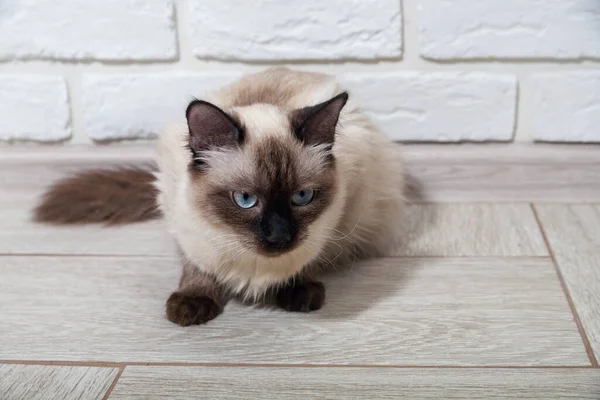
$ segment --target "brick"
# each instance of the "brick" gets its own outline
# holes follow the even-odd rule
[[[600,57],[599,35],[600,17],[600,1],[595,0],[419,0],[419,15],[421,55],[426,58],[442,60],[452,59],[503,58],[553,58],[557,59],[594,58]]]
[[[511,75],[482,73],[466,73],[454,72],[442,73],[414,72],[351,74],[343,78],[361,106],[382,129],[394,140],[419,141],[507,141],[512,138],[515,122],[516,96],[516,78]]]
[[[83,76],[84,123],[86,135],[95,140],[107,140],[145,138],[155,137],[166,124],[185,121],[185,110],[187,105],[194,97],[201,98],[208,92],[236,79],[241,74],[217,73],[190,74],[183,73],[154,74],[99,74]]]
[[[0,140],[30,140],[50,142],[68,139],[71,135],[69,105],[66,84],[63,78],[57,77],[26,75],[2,75],[0,79],[0,116]]]
[[[255,60],[294,59],[363,59],[400,57],[401,53],[401,12],[399,0],[307,0],[299,1],[277,0],[258,0],[254,1],[240,0],[204,0],[190,2],[190,30],[195,54],[202,58]]]
[[[600,142],[600,71],[571,71],[570,72],[548,73],[537,74],[532,77],[533,125],[533,140],[564,142]]]
[[[171,60],[176,58],[177,53],[176,36],[174,22],[174,8],[171,0],[96,0],[75,2],[67,0],[2,0],[0,7],[0,59],[51,59],[74,60]]]

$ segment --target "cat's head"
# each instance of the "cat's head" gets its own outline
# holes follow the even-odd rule
[[[231,242],[257,254],[268,257],[278,257],[301,247],[318,252],[323,245],[325,230],[333,228],[325,218],[339,190],[336,162],[332,152],[339,115],[348,98],[347,93],[342,93],[329,100],[313,106],[295,110],[285,110],[273,105],[257,104],[224,110],[208,102],[196,100],[189,105],[186,111],[189,133],[189,148],[191,152],[189,171],[194,205],[218,232],[223,232],[223,241]]]

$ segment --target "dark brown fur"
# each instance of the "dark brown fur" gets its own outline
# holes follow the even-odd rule
[[[172,293],[166,303],[166,310],[167,318],[172,322],[182,326],[186,326],[206,323],[219,315],[231,297],[224,289],[213,277],[207,274],[200,272],[197,268],[184,258],[183,268],[178,291]]]
[[[153,185],[154,177],[150,171],[144,169],[132,167],[86,171],[64,179],[53,185],[44,195],[40,203],[34,211],[34,219],[39,222],[58,224],[70,224],[103,223],[107,225],[115,225],[143,221],[158,218],[161,214],[157,207],[156,198],[157,193]]]
[[[308,312],[320,309],[324,303],[325,299],[325,287],[321,282],[313,281],[307,281],[298,283],[291,284],[279,289],[276,296],[278,306],[288,311],[297,312]]]
[[[198,325],[206,323],[215,318],[222,313],[229,299],[220,286],[211,277],[204,275],[201,279],[192,279],[188,282],[182,277],[183,286],[177,291],[172,293],[166,303],[166,310],[167,318],[172,322],[182,326]],[[290,312],[308,312],[320,309],[325,301],[325,287],[321,282],[313,281],[305,281],[287,285],[274,291],[272,304]],[[269,305],[269,298],[265,298],[265,304]],[[222,294],[214,294],[222,291]],[[198,276],[203,275],[198,272]]]
[[[294,159],[292,153],[286,148],[285,144],[273,139],[265,142],[257,151],[257,166],[260,173],[258,186],[271,189],[268,195],[273,196],[278,193],[283,193],[288,197],[308,183],[300,180],[296,168],[298,161]],[[311,177],[311,185],[316,191],[314,199],[308,206],[300,207],[295,210],[298,214],[305,228],[317,219],[321,213],[327,209],[330,204],[337,189],[337,184],[335,170],[335,162],[331,161],[327,163],[325,168],[320,170],[319,174]]]
[[[167,301],[166,306],[167,317],[170,321],[183,327],[193,325],[203,324],[217,317],[222,312],[222,308],[209,297],[201,295],[191,294],[185,294],[181,292],[173,292]]]
[[[184,261],[178,290],[170,295],[166,303],[166,316],[172,322],[182,326],[198,325],[206,323],[221,314],[227,304],[233,297],[214,277],[199,270],[182,256]],[[282,287],[275,288],[267,294],[263,300],[265,305],[275,305],[287,311],[294,312],[308,312],[320,309],[325,302],[325,288],[323,284],[307,277],[305,278],[291,281]]]
[[[308,177],[300,177],[296,168],[298,161],[293,158],[297,155],[288,148],[288,144],[280,139],[273,138],[265,141],[256,150],[254,173],[250,182],[244,182],[243,186],[238,186],[234,183],[226,182],[222,185],[203,185],[204,176],[202,172],[195,172],[191,169],[192,176],[198,188],[199,208],[203,210],[206,216],[216,224],[229,226],[242,237],[247,236],[247,245],[253,247],[255,251],[268,256],[273,254],[265,251],[258,243],[258,238],[254,238],[248,234],[254,232],[266,207],[271,207],[274,203],[288,202],[293,193],[307,186],[316,189],[315,196],[312,202],[306,206],[300,207],[290,207],[294,219],[298,224],[298,236],[293,247],[298,245],[306,235],[307,227],[319,217],[330,205],[337,186],[335,171],[335,163],[331,161],[310,178],[312,182],[302,182]],[[237,187],[258,195],[264,207],[258,207],[250,209],[242,209],[233,203],[231,196],[231,189]]]

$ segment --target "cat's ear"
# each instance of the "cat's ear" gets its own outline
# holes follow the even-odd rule
[[[231,117],[218,107],[208,102],[200,100],[194,100],[188,106],[186,110],[186,116],[189,132],[189,145],[193,153],[206,150],[227,147],[233,147],[240,144],[243,140],[242,131],[236,123]]]
[[[305,144],[313,145],[320,144],[333,144],[335,137],[335,132],[339,117],[341,111],[348,99],[348,93],[344,92],[329,100],[319,104],[294,111],[293,116],[294,132],[297,138]]]

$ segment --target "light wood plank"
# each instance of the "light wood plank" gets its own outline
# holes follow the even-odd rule
[[[529,205],[523,204],[513,205],[509,204],[497,205],[475,204],[428,205],[423,204],[407,206],[405,220],[398,222],[399,228],[406,232],[400,245],[390,251],[390,256],[543,256],[548,254]],[[153,221],[124,226],[107,228],[99,225],[58,227],[36,224],[30,220],[30,210],[34,204],[28,199],[13,198],[9,200],[0,196],[1,216],[3,223],[0,227],[0,254],[62,254],[139,255],[171,256],[176,254],[173,240],[168,234],[163,220]]]
[[[2,173],[0,177],[0,254],[75,254],[126,255],[154,255],[158,256],[175,254],[175,247],[173,241],[167,233],[162,220],[117,227],[106,228],[99,225],[57,227],[34,223],[31,219],[33,210],[45,188],[59,178],[77,170],[102,166],[96,163],[85,164],[83,160],[77,159],[57,161],[43,167],[36,164],[18,164],[9,170],[7,166],[0,166]],[[114,160],[107,158],[104,166],[114,166]]]
[[[147,141],[122,141],[104,145],[82,144],[57,145],[28,143],[0,143],[0,166],[17,164],[62,165],[75,161],[83,165],[96,162],[120,163],[127,162],[137,163],[149,161],[155,155],[155,141],[149,140]]]
[[[58,227],[36,224],[31,221],[31,212],[44,188],[60,177],[81,167],[81,161],[65,160],[59,163],[54,162],[40,171],[35,165],[23,164],[4,174],[0,182],[0,254],[65,254],[142,255],[170,256],[175,254],[174,242],[166,232],[163,220],[109,229],[97,225]],[[404,221],[398,221],[398,228],[407,231],[405,241],[389,255],[444,256],[527,256],[548,255],[530,207],[526,204],[460,204],[438,205],[419,204],[407,207]]]
[[[567,202],[600,201],[600,156],[600,145],[554,145],[512,143],[512,144],[409,145],[403,147],[407,168],[410,175],[413,189],[408,196],[414,201],[429,202]]]
[[[456,399],[560,399],[569,398],[597,400],[600,396],[600,370],[586,369],[441,369],[349,368],[253,367],[144,367],[133,366],[127,367],[111,395],[111,399],[162,399],[166,398],[181,399],[277,399],[394,399],[398,398],[423,399],[451,398]]]
[[[551,246],[581,321],[597,359],[600,360],[600,205],[583,205],[535,205],[541,221]]]
[[[399,256],[539,256],[549,255],[531,208],[528,204],[422,204],[409,206],[405,213],[405,241],[391,254]]]
[[[0,364],[0,399],[7,400],[83,400],[102,399],[119,372],[117,368],[88,367],[82,366],[25,365],[7,364]]]
[[[162,221],[154,221],[119,227],[107,228],[95,225],[75,227],[71,226],[62,227],[42,226],[23,220],[4,223],[0,228],[0,254],[8,255],[31,254],[46,254],[67,255],[71,254],[88,255],[132,255],[171,256],[175,254],[175,248],[173,240],[167,233]]]
[[[411,144],[397,147],[404,154],[412,188],[409,194],[410,200],[422,202],[495,202],[501,201],[516,202],[587,202],[600,201],[600,161],[599,157],[600,145],[565,145],[525,144],[514,143],[510,144]],[[108,146],[84,146],[80,145],[60,146],[0,146],[0,172],[5,166],[24,165],[38,165],[37,172],[54,165],[78,162],[82,168],[94,163],[138,163],[150,161],[153,154],[153,143],[120,143]]]
[[[25,201],[1,213],[2,224],[0,228],[0,254],[16,255],[21,254],[35,254],[130,255],[171,256],[175,254],[175,247],[172,238],[168,235],[163,220],[153,221],[124,226],[107,228],[99,225],[79,226],[64,226],[60,227],[41,225],[31,222],[27,211],[33,203]],[[5,206],[0,200],[0,207]]]
[[[589,365],[588,358],[550,260],[538,258],[482,259],[422,258],[373,260],[325,277],[328,295],[324,309],[308,314],[286,313],[278,310],[254,309],[231,303],[222,315],[205,326],[181,328],[168,322],[164,316],[164,301],[176,284],[179,271],[177,260],[128,257],[3,257],[0,272],[0,304],[4,304],[0,329],[0,359],[130,361],[180,361],[189,362],[430,365]]]

